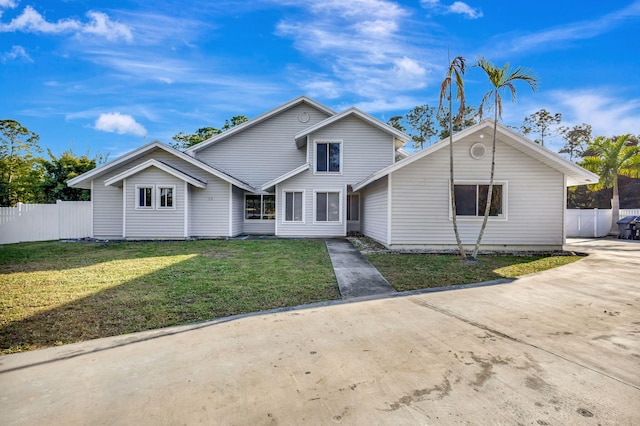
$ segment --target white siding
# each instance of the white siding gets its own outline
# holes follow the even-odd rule
[[[91,195],[93,212],[93,235],[97,238],[121,238],[123,229],[122,188],[104,185],[104,177],[93,182],[93,190]]]
[[[233,196],[232,219],[232,236],[236,236],[246,232],[244,229],[244,191],[234,186],[232,192]]]
[[[482,246],[493,248],[533,247],[548,248],[561,247],[563,241],[564,181],[563,174],[498,141],[496,160],[495,180],[507,183],[506,219],[490,218],[482,242]],[[413,247],[417,246],[442,247],[456,245],[449,210],[449,190],[448,147],[396,171],[392,175],[392,189],[391,246],[396,247]],[[459,141],[454,147],[456,181],[469,181],[488,182],[491,162],[490,141],[482,141],[488,147],[484,159],[476,160],[469,155],[471,145],[482,140],[473,135],[466,139]],[[481,218],[459,218],[458,223],[463,244],[474,244],[481,226]]]
[[[245,220],[244,225],[244,233],[251,235],[275,235],[275,220]]]
[[[346,215],[346,200],[348,185],[352,185],[362,180],[376,171],[394,162],[393,137],[385,133],[356,117],[347,117],[310,135],[310,169],[297,175],[278,185],[278,236],[309,236],[316,237],[345,236],[347,232]],[[342,156],[341,173],[315,173],[315,150],[314,141],[341,141]],[[315,192],[339,192],[341,196],[341,222],[315,222]],[[304,191],[305,216],[304,223],[284,223],[283,218],[284,206],[282,200],[284,190]],[[366,204],[361,204],[361,215],[366,215]]]
[[[197,153],[196,157],[212,165],[218,165],[232,175],[258,187],[263,184],[282,175],[306,162],[306,148],[297,149],[294,138],[295,134],[327,118],[327,114],[319,111],[306,104],[300,104],[248,129],[212,145]],[[307,112],[310,118],[307,123],[302,123],[297,119],[302,112]]]
[[[183,181],[156,168],[151,167],[127,179],[126,188],[126,238],[184,238],[184,204],[185,198]],[[173,197],[174,199],[175,209],[157,209],[157,191],[155,191],[154,209],[136,209],[136,185],[175,185]]]
[[[394,163],[394,144],[392,136],[353,116],[349,116],[314,133],[309,136],[310,162],[312,173],[316,166],[314,141],[318,142],[325,141],[341,141],[343,163],[341,167],[341,175],[337,176],[317,174],[318,178],[322,178],[322,181],[340,181],[350,184],[354,184],[364,179],[382,168]]]
[[[189,212],[190,214],[190,220],[191,236],[196,237],[220,237],[229,235],[229,183],[215,177],[211,177],[207,183],[207,187],[203,189],[191,187]]]
[[[384,177],[368,186],[364,189],[360,191],[361,197],[361,232],[366,235],[384,244],[387,244],[388,232],[388,178]]]
[[[94,221],[94,237],[99,238],[121,238],[123,229],[122,187],[104,185],[104,181],[150,159],[155,159],[171,165],[194,177],[208,183],[205,189],[190,187],[189,200],[189,231],[192,236],[215,237],[229,235],[229,184],[189,163],[182,160],[160,149],[155,149],[145,155],[111,171],[93,182],[93,190],[92,194]],[[127,189],[135,190],[136,175],[127,179]],[[167,231],[158,228],[158,234],[153,237],[166,237]],[[182,180],[176,186],[177,190],[182,191],[184,186]],[[179,236],[185,236],[183,228]],[[152,167],[148,170],[158,170]]]

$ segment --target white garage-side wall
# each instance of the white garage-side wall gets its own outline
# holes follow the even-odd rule
[[[185,194],[183,181],[154,167],[150,167],[126,179],[124,186],[126,192],[125,223],[125,238],[184,238],[185,204]],[[137,186],[153,187],[154,197],[153,207],[148,209],[138,209],[136,197]],[[158,195],[157,190],[158,186],[173,187],[174,208],[159,208]]]
[[[236,187],[232,187],[232,209],[230,215],[232,219],[231,234],[230,236],[236,236],[242,234],[244,231],[244,191]]]
[[[564,177],[561,173],[502,142],[497,143],[495,182],[505,184],[505,218],[490,218],[482,242],[482,247],[486,249],[560,249],[563,243]],[[390,246],[394,248],[452,248],[456,246],[449,206],[449,191],[448,146],[391,173],[391,231]],[[490,141],[479,139],[476,134],[454,143],[455,179],[458,183],[488,184],[491,162]],[[482,218],[457,217],[462,243],[469,246],[475,243],[481,226]],[[469,155],[471,145],[482,141],[487,147],[487,152],[483,159],[477,160]]]
[[[386,245],[388,237],[388,179],[386,176],[368,186],[360,192],[361,196],[361,232],[365,235],[374,239]]]
[[[229,236],[229,218],[230,184],[216,177],[210,176],[207,183],[207,187],[203,189],[192,187],[190,189],[189,203],[190,233],[190,237],[224,237]]]
[[[93,237],[104,239],[122,238],[123,226],[122,188],[113,186],[104,186],[104,177],[96,180],[92,181],[92,190],[91,194],[93,214]],[[117,174],[116,172],[106,177]]]

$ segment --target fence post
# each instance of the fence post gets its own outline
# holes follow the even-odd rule
[[[594,208],[594,233],[593,237],[596,238],[598,237],[598,225],[599,213],[598,208]]]
[[[63,218],[61,217],[63,216],[61,211],[62,209],[62,201],[60,200],[56,200],[56,206],[58,214],[58,233],[57,240],[61,239],[61,231]]]

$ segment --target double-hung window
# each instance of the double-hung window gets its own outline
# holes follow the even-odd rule
[[[137,196],[136,205],[136,209],[154,209],[154,198],[153,196],[154,190],[153,186],[136,186],[136,198]]]
[[[303,201],[304,197],[304,192],[300,191],[285,191],[284,194],[285,214],[284,218],[285,222],[304,222],[304,205]]]
[[[317,222],[340,222],[340,192],[316,192],[316,215],[315,217]]]
[[[460,216],[483,217],[487,205],[488,191],[489,185],[477,184],[456,184],[454,188],[456,207],[456,214]],[[491,217],[504,217],[504,197],[503,184],[493,184],[492,197],[489,213]]]
[[[339,173],[342,171],[341,166],[341,142],[318,142],[315,144],[316,148],[316,167],[315,171],[321,173]]]
[[[263,195],[247,194],[245,197],[245,219],[250,220],[275,220],[275,195]]]
[[[176,209],[176,198],[175,200],[176,189],[176,185],[136,185],[135,190],[135,209],[146,210],[144,209],[152,210],[157,209],[159,210]]]
[[[171,209],[175,208],[175,202],[174,198],[175,186],[158,186],[158,209]]]

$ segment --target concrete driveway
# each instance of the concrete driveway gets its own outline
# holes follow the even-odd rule
[[[523,278],[509,284],[341,304],[173,328],[0,357],[0,424],[334,424],[498,424],[571,425],[640,424],[640,242],[605,240],[571,240],[571,248],[591,252],[591,256],[573,264]]]

